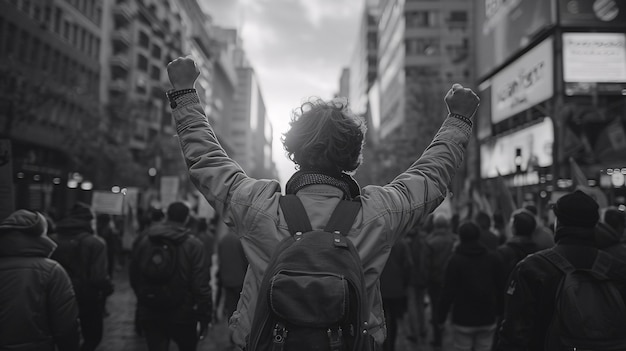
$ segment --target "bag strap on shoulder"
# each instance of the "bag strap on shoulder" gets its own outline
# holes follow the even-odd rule
[[[575,271],[576,269],[568,260],[554,250],[546,250],[539,253],[540,256],[545,258],[565,274],[569,274]]]
[[[312,231],[312,228],[306,211],[300,199],[294,194],[289,194],[280,197],[279,204],[282,210],[290,232],[293,236],[298,232],[303,232],[301,233]]]
[[[342,236],[347,236],[361,208],[361,202],[357,201],[341,200],[332,214],[330,219],[325,228],[325,231],[329,232],[333,232],[338,231]]]

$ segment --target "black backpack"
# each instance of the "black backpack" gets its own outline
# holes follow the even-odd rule
[[[545,345],[545,350],[602,350],[609,351],[626,350],[626,306],[615,282],[626,283],[625,265],[604,252],[599,251],[591,269],[577,269],[565,258],[554,250],[545,250],[538,253],[563,272],[563,277],[557,289],[555,300],[555,310],[546,336]]]
[[[361,207],[360,201],[341,201],[333,213],[324,231],[313,231],[306,212],[300,200],[294,195],[287,195],[280,198],[280,205],[292,235],[279,243],[267,267],[260,289],[247,350],[252,351],[295,351],[317,350],[322,351],[368,351],[372,345],[367,330],[367,321],[369,314],[363,270],[359,255],[351,241],[346,237]]]
[[[180,245],[189,237],[186,234],[182,240],[176,241],[161,237],[152,237],[146,234],[136,248],[138,251],[134,258],[137,262],[137,267],[138,283],[136,289],[137,298],[139,303],[151,308],[166,309],[171,309],[180,306],[185,302],[187,295],[187,287],[178,278],[177,272],[179,264],[179,260],[183,257],[180,253]]]
[[[94,285],[90,280],[88,275],[89,262],[84,262],[83,245],[83,241],[93,234],[87,233],[80,234],[71,236],[55,234],[50,237],[56,242],[57,246],[50,258],[55,260],[64,268],[71,280],[78,302],[83,303],[87,303],[97,301],[104,297],[104,292],[101,288]]]

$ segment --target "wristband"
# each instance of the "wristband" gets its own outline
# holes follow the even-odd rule
[[[176,100],[177,98],[187,94],[194,94],[196,93],[196,89],[183,89],[179,90],[171,90],[165,93],[170,103],[170,107],[173,109],[177,107],[179,103]]]
[[[449,113],[449,117],[457,118],[458,119],[466,123],[471,127],[473,124],[472,120],[469,118],[465,116],[459,114],[453,113]]]

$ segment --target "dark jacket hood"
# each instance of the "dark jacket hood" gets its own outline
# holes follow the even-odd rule
[[[560,244],[567,245],[578,245],[596,247],[594,228],[579,227],[567,226],[558,226],[556,230],[555,237],[555,242]]]
[[[49,257],[57,246],[48,236],[34,236],[25,234],[18,231],[8,231],[2,233],[0,236],[0,257]]]
[[[458,245],[456,249],[456,253],[463,255],[470,256],[474,256],[483,255],[487,253],[487,248],[477,241],[472,241],[468,242],[462,242]]]
[[[621,243],[621,233],[619,233],[606,223],[599,222],[595,229],[595,238],[596,244],[598,248],[604,248],[612,246]]]
[[[67,217],[57,223],[56,230],[59,235],[77,235],[83,233],[93,233],[91,221],[79,218],[71,217]]]
[[[183,224],[174,222],[166,221],[167,222],[158,223],[154,225],[147,229],[146,234],[151,238],[162,238],[174,241],[175,242],[182,242],[190,231]]]

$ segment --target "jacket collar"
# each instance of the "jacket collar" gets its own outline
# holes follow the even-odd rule
[[[343,192],[343,199],[352,199],[357,198],[360,194],[360,188],[357,182],[349,175],[345,173],[331,173],[323,171],[311,170],[302,170],[295,172],[286,185],[286,194],[295,194],[300,190],[305,187],[316,184],[321,185],[329,185],[339,189]]]
[[[25,234],[18,231],[13,231],[1,234],[0,237],[0,257],[49,257],[57,246],[47,235],[35,236]]]
[[[555,242],[566,245],[578,245],[589,246],[596,247],[595,239],[594,228],[573,227],[569,226],[560,226],[556,228],[555,238]]]

